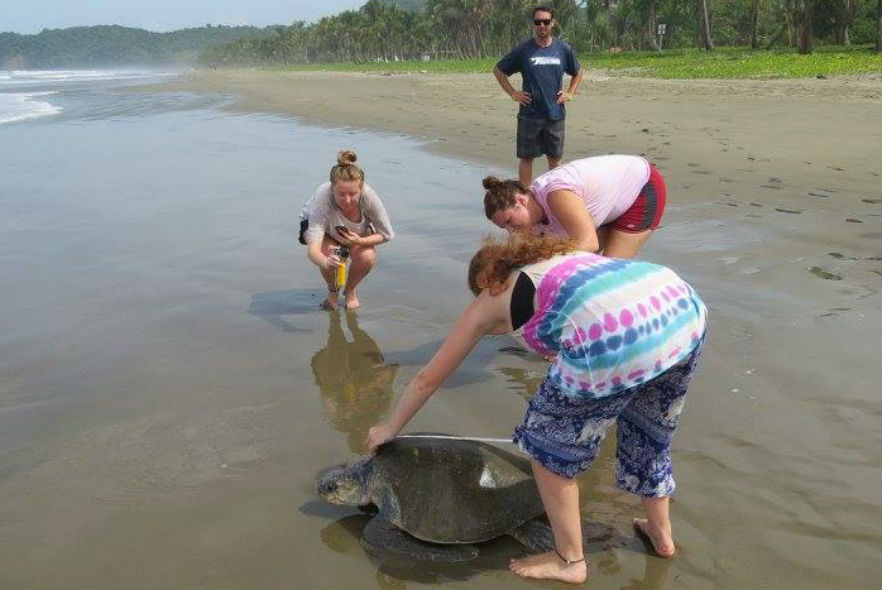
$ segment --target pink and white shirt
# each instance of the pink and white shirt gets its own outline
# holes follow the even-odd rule
[[[529,187],[533,195],[547,216],[548,224],[535,227],[534,231],[542,235],[568,236],[566,231],[552,212],[548,204],[548,197],[553,191],[565,190],[573,192],[582,199],[596,227],[602,226],[614,221],[629,209],[650,177],[650,163],[642,157],[627,155],[604,155],[576,160],[555,168],[536,178]]]

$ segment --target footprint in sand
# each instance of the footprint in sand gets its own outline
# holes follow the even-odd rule
[[[754,202],[750,202],[749,205],[755,207],[760,207],[760,208],[764,207],[764,205]]]
[[[844,221],[851,223],[863,223],[863,221],[858,219],[852,218],[846,218],[846,220]]]
[[[775,208],[775,211],[792,214],[800,214],[803,212],[798,210],[793,210],[782,208]]]
[[[817,266],[814,266],[809,269],[809,272],[818,277],[827,280],[839,281],[842,280],[842,277],[833,273],[827,271]]]
[[[862,199],[862,202],[872,204],[877,204],[882,203],[882,200],[878,199]]]
[[[831,195],[823,194],[819,193],[810,191],[808,194],[810,196],[816,197],[829,198],[830,196]]]

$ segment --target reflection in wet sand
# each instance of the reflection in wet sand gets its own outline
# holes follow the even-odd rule
[[[316,384],[321,390],[324,414],[334,430],[347,434],[348,447],[355,453],[364,453],[367,430],[379,421],[387,412],[393,398],[393,384],[399,365],[385,363],[384,355],[374,340],[358,326],[355,313],[347,312],[344,317],[353,341],[348,340],[344,332],[340,313],[331,313],[327,345],[312,356],[311,364]]]

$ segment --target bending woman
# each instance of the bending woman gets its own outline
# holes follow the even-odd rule
[[[512,438],[530,458],[538,488],[554,533],[555,551],[512,561],[509,568],[520,576],[580,583],[588,576],[582,543],[578,485],[573,478],[590,466],[610,425],[617,423],[617,486],[641,497],[647,518],[634,520],[635,527],[650,538],[658,554],[669,558],[675,551],[668,512],[669,498],[675,489],[669,449],[705,334],[706,308],[691,286],[666,267],[644,262],[608,258],[576,250],[572,239],[539,238],[518,232],[505,243],[486,243],[471,260],[468,283],[476,298],[462,313],[442,347],[408,385],[388,422],[370,429],[367,443],[370,450],[395,436],[486,334],[516,333],[538,354],[556,356],[541,386],[530,402],[524,420],[515,430]]]
[[[510,231],[526,230],[538,235],[568,236],[576,240],[579,249],[617,258],[633,258],[659,224],[666,205],[666,188],[663,178],[655,167],[642,157],[625,155],[606,155],[575,160],[539,176],[527,188],[517,180],[501,180],[490,175],[483,180],[485,190],[484,205],[487,218],[499,227]]]
[[[307,245],[307,257],[319,267],[328,289],[328,295],[322,306],[326,309],[336,309],[339,292],[336,283],[336,268],[345,263],[337,253],[340,246],[349,247],[351,263],[345,287],[345,309],[354,309],[360,305],[356,288],[374,266],[376,259],[375,246],[393,239],[394,235],[389,218],[381,201],[374,190],[364,182],[364,171],[355,164],[357,157],[354,151],[345,150],[338,153],[337,163],[330,171],[330,181],[320,185],[301,211],[300,242]]]

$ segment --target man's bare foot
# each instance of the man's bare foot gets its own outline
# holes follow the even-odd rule
[[[346,293],[345,298],[345,308],[348,310],[352,310],[358,308],[360,304],[357,294],[353,293],[353,294]]]
[[[675,556],[676,550],[670,531],[663,531],[657,530],[651,527],[647,519],[641,518],[634,518],[633,523],[635,531],[649,539],[656,554],[661,557],[669,558]]]
[[[510,560],[509,569],[518,576],[525,578],[555,580],[576,584],[584,582],[587,578],[587,561],[569,564],[565,563],[553,552],[542,553],[524,558]]]

